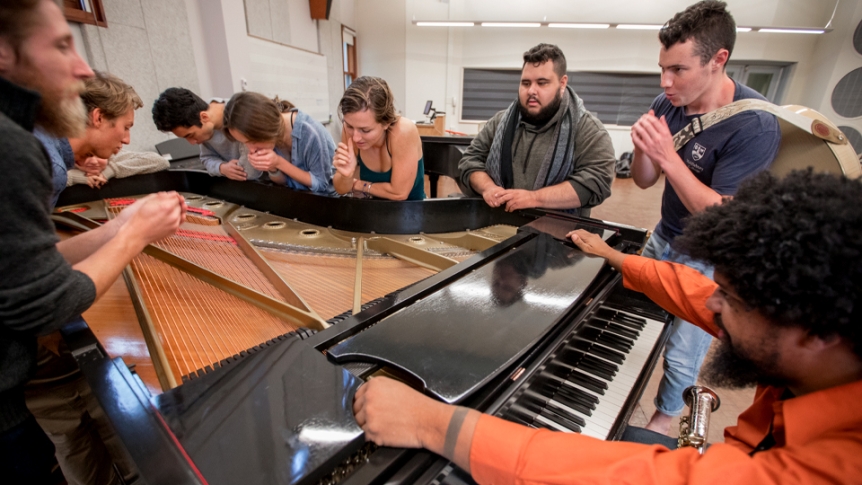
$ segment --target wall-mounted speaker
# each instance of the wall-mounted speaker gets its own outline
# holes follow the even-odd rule
[[[329,19],[332,2],[332,0],[309,0],[310,10],[312,19],[325,20]]]

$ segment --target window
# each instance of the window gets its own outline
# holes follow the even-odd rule
[[[95,25],[103,27],[107,27],[107,23],[106,18],[102,4],[102,0],[63,0],[62,5],[66,19],[71,22],[84,23]]]
[[[656,96],[662,92],[660,85],[660,74],[648,74],[588,72],[568,72],[568,83],[584,102],[586,109],[596,115],[604,124],[630,126],[647,110]],[[463,80],[462,110],[461,121],[486,121],[499,111],[505,109],[517,98],[521,70],[485,69],[475,69],[465,68]]]
[[[742,84],[752,88],[773,103],[780,103],[786,81],[786,74],[788,64],[750,64],[743,61],[738,62],[728,62],[726,69],[728,75],[733,79]]]
[[[348,27],[342,25],[343,53],[344,86],[346,90],[357,76],[356,49],[356,42],[355,31],[354,31]]]

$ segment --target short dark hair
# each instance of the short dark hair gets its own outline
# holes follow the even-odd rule
[[[194,126],[201,127],[200,112],[208,110],[209,104],[188,89],[180,88],[169,88],[162,92],[154,103],[152,109],[153,120],[158,130],[167,132],[179,127],[188,128]]]
[[[862,180],[852,180],[834,175],[817,173],[809,170],[792,172],[781,180],[764,172],[743,183],[734,198],[690,218],[682,235],[674,240],[674,247],[696,259],[704,260],[714,265],[716,274],[723,275],[745,304],[757,310],[776,325],[801,327],[817,337],[838,336],[851,345],[856,355],[862,357],[862,228]]]
[[[534,65],[538,65],[548,61],[552,61],[554,66],[554,72],[561,78],[566,75],[567,69],[566,59],[563,53],[559,47],[555,45],[541,43],[532,48],[524,53],[523,57],[524,63],[522,67],[529,63]]]
[[[701,59],[701,65],[705,65],[722,48],[727,50],[729,54],[733,52],[736,36],[736,25],[734,19],[726,9],[726,3],[722,1],[708,0],[703,0],[674,15],[662,28],[659,32],[659,40],[666,49],[670,49],[674,44],[692,39],[695,41],[694,51]]]
[[[38,16],[36,11],[43,0],[10,0],[0,3],[0,36],[6,39],[16,51],[16,54],[21,43],[29,34],[30,30],[38,21]],[[56,0],[50,0],[51,2],[61,6],[60,2]]]

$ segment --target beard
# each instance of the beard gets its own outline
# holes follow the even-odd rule
[[[777,387],[786,387],[789,383],[778,371],[778,352],[767,342],[762,342],[756,347],[763,358],[753,359],[747,352],[733,346],[732,342],[728,340],[720,340],[711,357],[704,365],[701,371],[700,377],[703,381],[712,386],[730,389],[742,389],[762,385]]]
[[[521,117],[526,123],[536,126],[542,126],[554,117],[560,106],[562,99],[562,93],[558,91],[553,101],[548,105],[541,108],[535,115],[531,114],[523,104],[519,101],[518,106]]]
[[[85,88],[84,82],[79,80],[64,86],[53,85],[33,64],[27,57],[21,56],[18,75],[9,79],[21,86],[39,93],[42,97],[36,118],[36,123],[48,133],[56,138],[74,138],[82,136],[87,124],[87,110],[80,96]]]

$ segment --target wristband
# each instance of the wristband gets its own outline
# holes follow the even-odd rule
[[[369,192],[373,183],[374,182],[366,182],[365,184],[364,182],[363,193],[367,195],[371,195]]]

